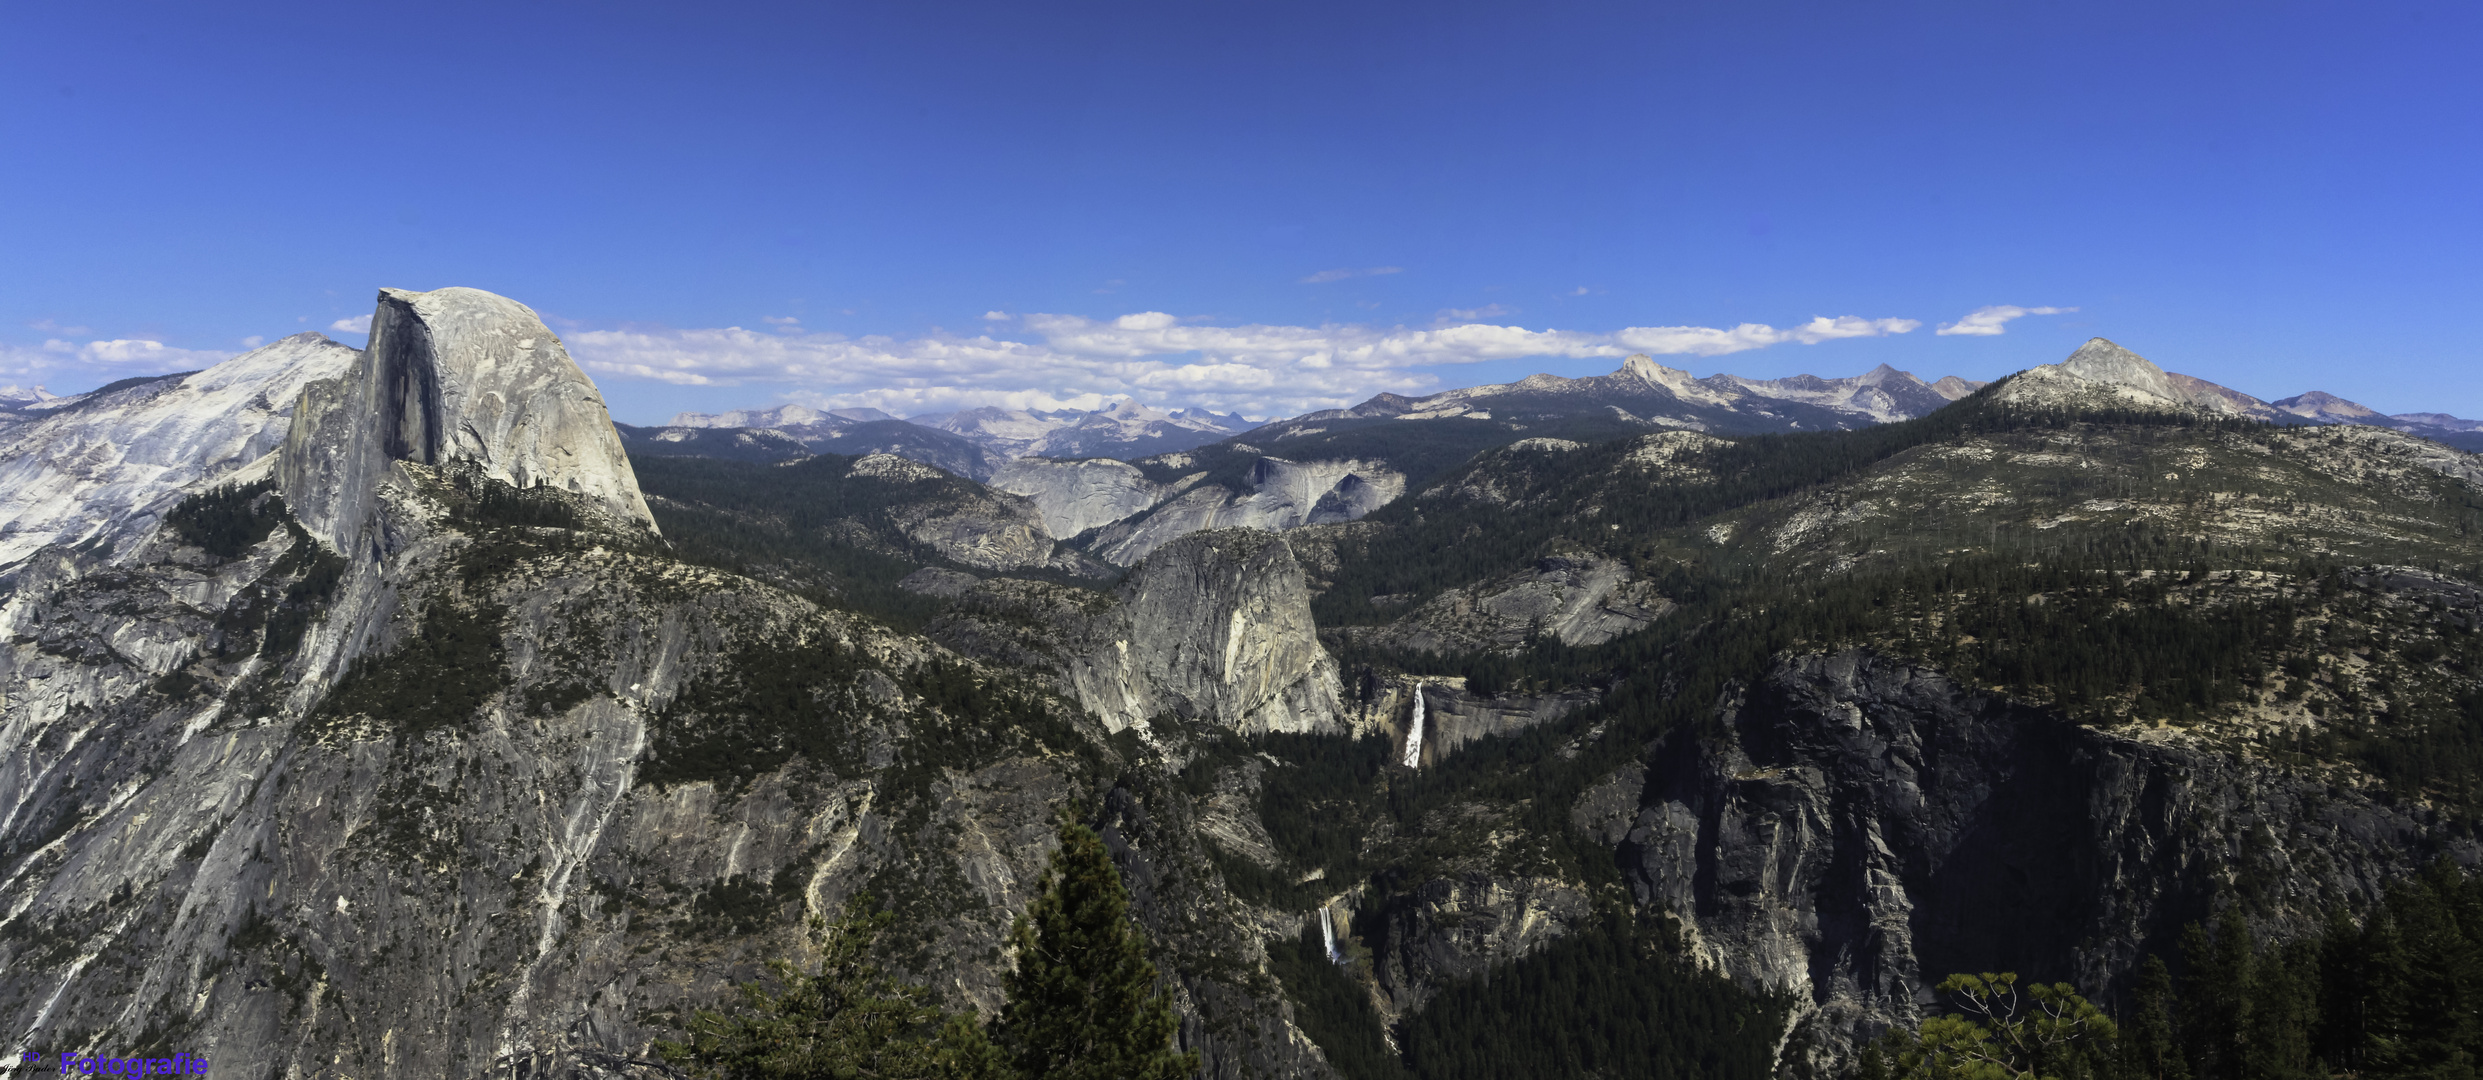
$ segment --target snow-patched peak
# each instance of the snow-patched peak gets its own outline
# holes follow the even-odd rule
[[[581,496],[619,521],[654,527],[599,392],[536,313],[518,302],[475,288],[446,288],[427,292],[381,289],[366,350],[340,381],[306,389],[277,472],[289,501],[307,529],[342,548],[365,523],[377,489],[397,460],[436,466],[461,461],[518,488],[551,487]]]
[[[1237,415],[1221,415],[1199,409],[1168,411],[1125,398],[1099,410],[1011,410],[988,406],[946,414],[925,414],[907,418],[913,423],[959,435],[1002,457],[1083,458],[1097,456],[1133,457],[1200,446],[1257,426]]]
[[[672,417],[669,426],[692,428],[765,428],[812,423],[834,419],[826,412],[795,403],[769,409],[738,409],[716,414],[681,412]]]
[[[881,410],[869,408],[848,408],[821,410],[796,403],[765,409],[741,409],[712,414],[689,412],[678,413],[668,422],[670,427],[706,429],[727,428],[782,429],[817,427],[830,429],[861,423],[897,419]]]
[[[1641,353],[1630,355],[1610,374],[1575,378],[1540,373],[1515,382],[1454,389],[1418,398],[1381,393],[1350,409],[1313,412],[1278,426],[1385,417],[1405,420],[1550,418],[1591,414],[1650,426],[1705,430],[1807,430],[1850,426],[1855,418],[1882,423],[1925,415],[1985,385],[1949,376],[1936,389],[1910,373],[1885,364],[1860,375],[1830,379],[1804,374],[1764,380],[1723,373],[1700,378]]]
[[[1707,383],[1727,383],[1763,398],[1803,402],[1885,423],[1912,418],[1932,412],[1952,401],[1912,374],[1884,363],[1861,375],[1830,380],[1806,374],[1761,381],[1733,375],[1710,376]]]
[[[291,412],[305,385],[342,374],[355,361],[355,351],[312,332],[284,339],[188,375],[135,380],[83,396],[0,432],[0,567],[12,566],[48,544],[117,543],[144,534],[180,497],[207,485],[264,477],[270,455],[284,440]],[[45,403],[66,400],[45,395]]]
[[[10,385],[0,387],[0,408],[17,409],[41,406],[58,398],[39,385],[31,388]]]

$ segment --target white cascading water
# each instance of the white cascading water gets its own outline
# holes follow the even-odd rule
[[[1331,911],[1324,904],[1319,911],[1322,933],[1327,957],[1334,963],[1342,963],[1336,944]]]
[[[1409,768],[1418,768],[1424,731],[1425,707],[1422,691],[1424,684],[1418,682],[1414,690],[1412,719],[1402,765]]]

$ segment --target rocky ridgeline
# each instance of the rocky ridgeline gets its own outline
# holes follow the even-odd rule
[[[305,386],[341,375],[355,360],[356,352],[312,332],[280,340],[207,370],[189,375],[132,380],[72,399],[46,398],[18,424],[0,429],[0,575],[49,547],[108,549],[134,542],[160,524],[162,514],[185,493],[203,485],[261,480],[292,422],[295,405]]]
[[[1337,664],[1318,643],[1302,571],[1284,540],[1259,530],[1233,529],[1192,534],[1155,551],[1107,596],[1046,583],[1005,579],[981,583],[962,593],[956,608],[928,629],[931,637],[968,655],[1050,672],[1057,685],[1113,731],[1147,727],[1153,718],[1170,716],[1246,733],[1343,731]]]

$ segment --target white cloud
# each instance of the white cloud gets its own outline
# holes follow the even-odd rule
[[[336,320],[327,328],[332,331],[369,334],[373,315],[366,314],[358,316]]]
[[[85,369],[135,369],[152,372],[201,369],[228,359],[233,353],[223,351],[182,349],[147,339],[92,340],[82,344],[55,338],[36,348],[0,345],[0,375],[17,376],[70,373]]]
[[[1441,323],[1468,322],[1482,319],[1495,318],[1513,314],[1512,310],[1495,303],[1478,308],[1464,309],[1443,309],[1436,313],[1436,320]]]
[[[1742,324],[1728,330],[1702,327],[1627,328],[1614,334],[1612,338],[1634,350],[1657,354],[1677,354],[1716,356],[1787,343],[1812,344],[1847,338],[1886,336],[1907,333],[1922,325],[1916,320],[1896,318],[1871,320],[1848,316],[1832,319],[1822,316],[1798,326],[1780,329],[1759,324]]]
[[[78,362],[114,365],[136,365],[168,370],[209,366],[228,358],[233,354],[221,351],[180,349],[152,340],[115,339],[108,341],[92,341],[69,350]],[[68,343],[47,341],[46,349]]]
[[[1342,268],[1319,271],[1301,279],[1299,283],[1310,284],[1321,284],[1361,277],[1382,276],[1403,273],[1403,267],[1384,266],[1358,269],[1350,268]]]
[[[681,385],[790,384],[797,400],[823,407],[874,407],[901,414],[985,405],[1055,408],[1069,402],[1119,397],[1266,416],[1353,404],[1380,390],[1420,395],[1439,387],[1432,367],[1532,357],[1617,360],[1631,353],[1713,356],[1778,345],[1905,333],[1921,325],[1906,319],[1819,318],[1791,327],[1633,327],[1605,334],[1471,323],[1417,329],[1355,325],[1187,325],[1166,312],[1137,312],[1108,320],[1030,313],[1015,320],[1028,340],[942,333],[910,338],[844,336],[825,332],[765,333],[738,328],[581,331],[567,336],[572,355],[597,376],[655,380]]]
[[[2005,333],[2005,324],[2014,319],[2029,315],[2049,315],[2071,313],[2080,310],[2075,307],[2038,307],[2030,308],[2011,305],[1996,305],[1979,308],[1954,323],[1941,325],[1935,332],[1937,336],[1997,336]]]

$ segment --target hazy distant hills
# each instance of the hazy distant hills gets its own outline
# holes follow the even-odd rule
[[[988,479],[1005,461],[1028,456],[1069,459],[1095,457],[1133,458],[1184,450],[1216,442],[1258,426],[1237,414],[1218,414],[1200,409],[1164,410],[1125,400],[1100,410],[1014,410],[986,407],[947,413],[922,414],[901,420],[875,409],[818,410],[799,405],[711,414],[681,412],[663,427],[620,426],[633,449],[653,454],[714,456],[746,460],[780,460],[806,453],[893,453],[979,479]]]
[[[799,460],[820,453],[854,455],[893,454],[976,480],[988,480],[1005,460],[970,439],[938,429],[891,418],[862,421],[844,421],[832,424],[799,422],[781,427],[751,426],[684,426],[644,427],[615,423],[625,445],[633,455],[666,457],[693,456],[768,463]]]
[[[1686,371],[1659,364],[1644,355],[1633,355],[1613,374],[1572,379],[1542,373],[1517,382],[1456,389],[1415,399],[1384,393],[1350,409],[1314,412],[1287,422],[1297,427],[1346,420],[1380,418],[1414,420],[1461,418],[1510,422],[1547,422],[1596,414],[1646,429],[1740,432],[1842,429],[1922,416],[1983,386],[1951,376],[1932,384],[1884,365],[1860,376],[1830,380],[1807,375],[1759,381],[1730,374],[1694,379]]]
[[[1528,437],[1608,437],[1635,432],[1686,430],[1725,435],[1847,429],[1918,418],[1987,385],[1950,374],[1930,381],[1884,364],[1860,375],[1836,378],[1801,375],[1765,380],[1723,373],[1702,378],[1636,354],[1610,374],[1577,378],[1540,374],[1515,382],[1454,389],[1420,397],[1382,393],[1350,408],[1319,411],[1265,424],[1200,409],[1163,409],[1127,401],[1095,411],[982,408],[898,419],[876,409],[820,410],[798,405],[707,414],[682,412],[661,428],[620,427],[634,452],[780,461],[806,453],[893,453],[986,481],[1010,460],[1112,458],[1128,461],[1209,446],[1249,432],[1248,443],[1257,448],[1342,431],[1370,421],[1465,421],[1486,424],[1500,435],[1469,433],[1453,441],[1502,443]],[[2320,390],[2272,401],[2177,372],[2162,372],[2148,381],[2147,395],[2187,407],[2281,424],[2363,424],[2400,430],[2469,450],[2483,449],[2483,422],[2437,413],[2384,414]],[[2101,353],[2063,362],[2085,368],[2116,363]]]
[[[1005,458],[1035,456],[1055,458],[1134,457],[1185,450],[1215,442],[1258,426],[1237,414],[1218,414],[1199,409],[1162,410],[1128,400],[1100,410],[1005,410],[993,407],[911,417],[911,422],[960,435]]]

